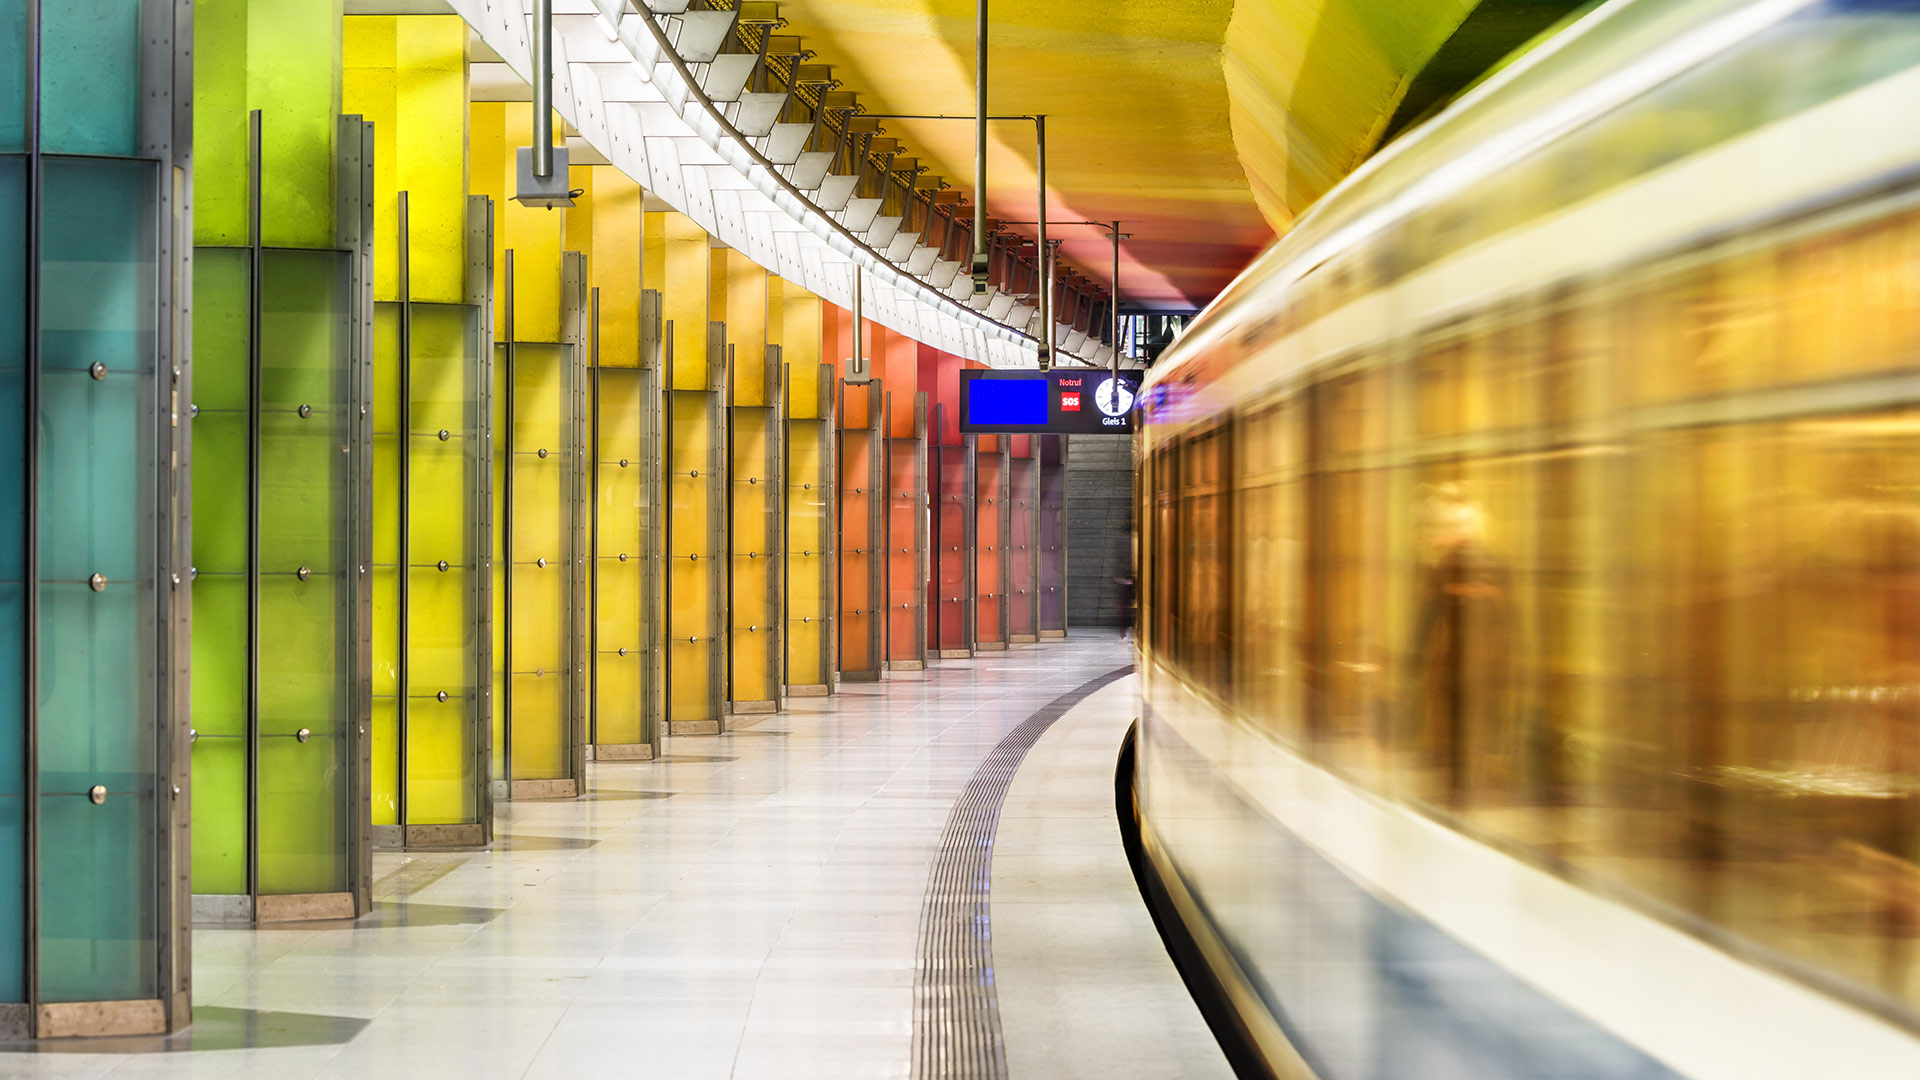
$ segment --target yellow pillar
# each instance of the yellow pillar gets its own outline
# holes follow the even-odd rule
[[[716,319],[724,320],[731,352],[730,465],[730,709],[736,713],[777,712],[782,695],[781,625],[784,440],[781,366],[769,330],[773,277],[740,251],[716,251]]]
[[[823,329],[821,299],[795,283],[780,280],[775,305],[787,385],[787,472],[786,609],[787,693],[793,696],[823,696],[831,692],[833,667],[833,574],[836,564],[832,458],[835,367],[822,361]]]
[[[712,324],[713,262],[709,236],[685,215],[661,213],[659,258],[664,276],[663,305],[668,374],[663,412],[667,415],[665,484],[670,511],[666,555],[666,710],[670,734],[717,734],[724,730],[726,701],[725,604],[728,577],[724,528],[726,486],[726,351]],[[653,255],[649,228],[648,256]]]
[[[389,847],[473,846],[490,841],[492,814],[486,775],[491,689],[481,675],[488,665],[487,542],[479,530],[489,478],[485,468],[489,289],[486,273],[471,271],[468,251],[488,246],[489,207],[469,194],[468,28],[458,16],[355,16],[344,18],[343,108],[375,126],[375,436],[373,598],[372,818],[378,843]]]
[[[590,737],[594,760],[644,760],[656,756],[659,748],[657,599],[658,560],[655,468],[659,422],[657,371],[651,366],[652,305],[644,298],[643,192],[638,184],[611,166],[576,166],[574,187],[585,187],[593,196],[590,214],[569,214],[567,243],[591,252],[589,275],[597,321],[592,363],[594,435],[592,551],[593,627],[590,677],[593,702]]]
[[[494,196],[501,209],[495,236],[494,469],[493,680],[495,702],[493,777],[496,798],[574,798],[583,792],[587,714],[588,490],[586,353],[591,337],[584,253],[567,250],[570,217],[578,220],[574,240],[591,237],[591,195],[578,210],[559,212],[512,202],[516,149],[529,144],[533,133],[533,111],[527,103],[486,102],[472,105],[474,186]]]

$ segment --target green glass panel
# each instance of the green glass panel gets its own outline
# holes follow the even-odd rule
[[[25,633],[25,456],[22,441],[27,430],[24,390],[25,334],[24,305],[26,265],[24,160],[17,157],[0,157],[0,438],[6,441],[0,448],[0,1002],[25,1001],[25,781],[23,755],[25,723],[24,673],[27,660]],[[0,0],[0,12],[11,10],[5,0]]]
[[[371,651],[373,712],[370,723],[372,824],[386,826],[397,825],[399,809],[398,690],[401,631],[400,622],[400,484],[405,433],[401,429],[400,390],[400,305],[392,303],[375,304],[373,330],[374,380],[372,410],[375,428],[373,438],[372,573]]]
[[[349,537],[353,473],[349,408],[347,256],[335,252],[268,250],[264,256],[261,298],[259,685],[259,888],[264,895],[347,891],[350,783],[349,696],[352,570]]]
[[[481,382],[479,309],[468,306],[416,304],[411,307],[409,474],[408,622],[405,629],[410,681],[407,708],[407,824],[463,823],[477,821],[477,747],[482,613],[476,607],[473,576],[479,570],[470,530],[478,509],[471,501],[487,449],[478,425]]]
[[[41,95],[42,149],[43,153],[133,156],[138,150],[141,62],[141,0],[41,0]]]
[[[39,450],[39,715],[58,719],[39,728],[39,978],[44,1001],[152,998],[156,995],[154,883],[156,838],[153,547],[153,492],[155,312],[155,168],[150,162],[53,160],[44,163]],[[108,793],[98,806],[85,794],[97,785]]]
[[[193,536],[192,637],[192,888],[203,895],[239,895],[247,892],[247,659],[249,467],[248,420],[251,381],[249,351],[251,253],[244,249],[200,248],[195,251],[192,443]]]
[[[26,16],[28,0],[0,0],[0,152],[22,152],[26,149],[27,113],[26,78],[27,64]],[[8,203],[9,206],[18,206],[22,203]]]

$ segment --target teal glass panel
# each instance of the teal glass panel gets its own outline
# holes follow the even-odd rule
[[[24,437],[27,430],[24,388],[25,339],[25,162],[20,157],[0,157],[0,439],[6,440],[0,447],[0,1002],[25,1001],[25,782],[23,753],[26,716],[24,678],[26,656],[24,591],[26,522]]]
[[[39,970],[42,999],[49,1001],[151,999],[157,995],[155,957],[156,727],[154,507],[156,267],[156,176],[150,161],[45,159],[42,231],[38,486],[39,716],[55,719],[38,727]],[[98,805],[87,794],[96,785],[107,793]]]
[[[353,579],[348,537],[353,477],[347,346],[349,339],[346,254],[320,251],[270,250],[264,254],[261,312],[259,808],[259,889],[266,894],[347,892],[350,793],[348,680]]]
[[[132,156],[137,152],[141,95],[141,0],[41,0],[41,90],[42,152],[55,154]]]
[[[192,432],[192,729],[192,888],[199,894],[239,895],[247,893],[247,665],[249,462],[251,251],[234,248],[198,248],[195,253]]]
[[[26,148],[27,116],[26,74],[27,61],[26,17],[28,0],[0,0],[0,152],[23,152]]]

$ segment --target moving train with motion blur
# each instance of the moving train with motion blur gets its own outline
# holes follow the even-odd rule
[[[1134,790],[1145,859],[1260,1072],[1335,1080],[1639,1077],[1920,1078],[1920,4],[1913,0],[1616,0],[1598,7],[1369,161],[1251,266],[1171,347],[1144,383],[1137,451],[1142,696]]]

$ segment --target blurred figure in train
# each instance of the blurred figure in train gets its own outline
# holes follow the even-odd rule
[[[1467,790],[1503,786],[1511,769],[1509,701],[1511,678],[1511,605],[1508,567],[1488,549],[1484,514],[1460,482],[1424,486],[1419,514],[1421,586],[1409,657],[1408,686],[1412,698],[1407,715],[1418,730],[1416,743],[1426,751],[1421,770],[1443,786],[1430,794],[1450,804],[1460,805]],[[1472,770],[1493,775],[1471,776]]]

